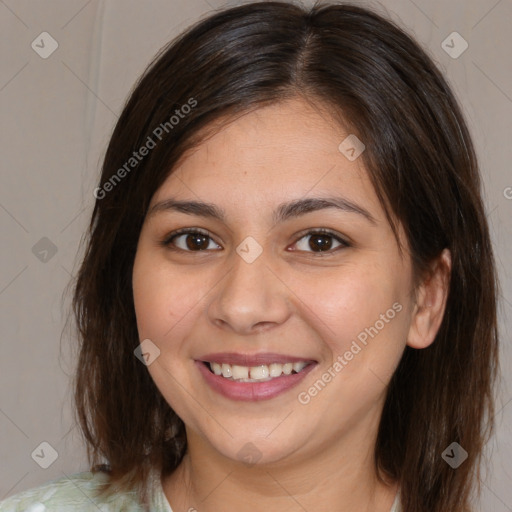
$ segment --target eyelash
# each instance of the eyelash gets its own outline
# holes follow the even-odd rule
[[[209,232],[198,228],[182,228],[169,234],[161,241],[161,245],[173,251],[189,253],[200,253],[209,251],[208,249],[195,251],[181,249],[173,245],[173,240],[179,236],[184,234],[193,235],[201,235],[206,236],[213,240]],[[349,242],[342,238],[334,232],[324,228],[310,230],[300,234],[295,243],[295,244],[303,238],[314,235],[328,235],[341,244],[339,247],[325,251],[298,251],[301,252],[308,252],[316,255],[323,256],[331,254],[341,249],[347,248],[351,246]]]

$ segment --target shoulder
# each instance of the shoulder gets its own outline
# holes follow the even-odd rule
[[[142,510],[138,504],[136,491],[120,493],[113,496],[100,499],[95,494],[108,478],[106,473],[98,472],[94,473],[87,471],[56,479],[39,486],[18,493],[0,502],[0,512],[62,512],[66,511],[93,512],[112,512],[121,510],[129,512],[138,512]]]

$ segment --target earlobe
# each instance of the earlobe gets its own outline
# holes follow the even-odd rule
[[[421,285],[417,293],[417,298],[411,320],[409,331],[407,338],[407,345],[413,348],[420,349],[430,346],[434,341],[442,321],[444,315],[449,289],[452,262],[450,251],[445,248],[434,264],[429,275]]]

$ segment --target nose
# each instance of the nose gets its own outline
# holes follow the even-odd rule
[[[271,267],[264,251],[255,261],[249,263],[236,253],[233,254],[233,265],[226,275],[215,289],[215,293],[208,307],[208,314],[211,322],[217,326],[241,334],[248,334],[260,332],[284,323],[291,313],[289,296],[291,292]]]

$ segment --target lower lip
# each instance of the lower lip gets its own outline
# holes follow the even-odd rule
[[[316,363],[310,364],[299,373],[287,375],[282,375],[271,380],[262,382],[236,382],[217,375],[211,372],[203,362],[199,361],[195,361],[196,365],[203,376],[212,389],[224,396],[233,400],[246,401],[257,401],[270,399],[275,397],[297,385],[316,365]]]

